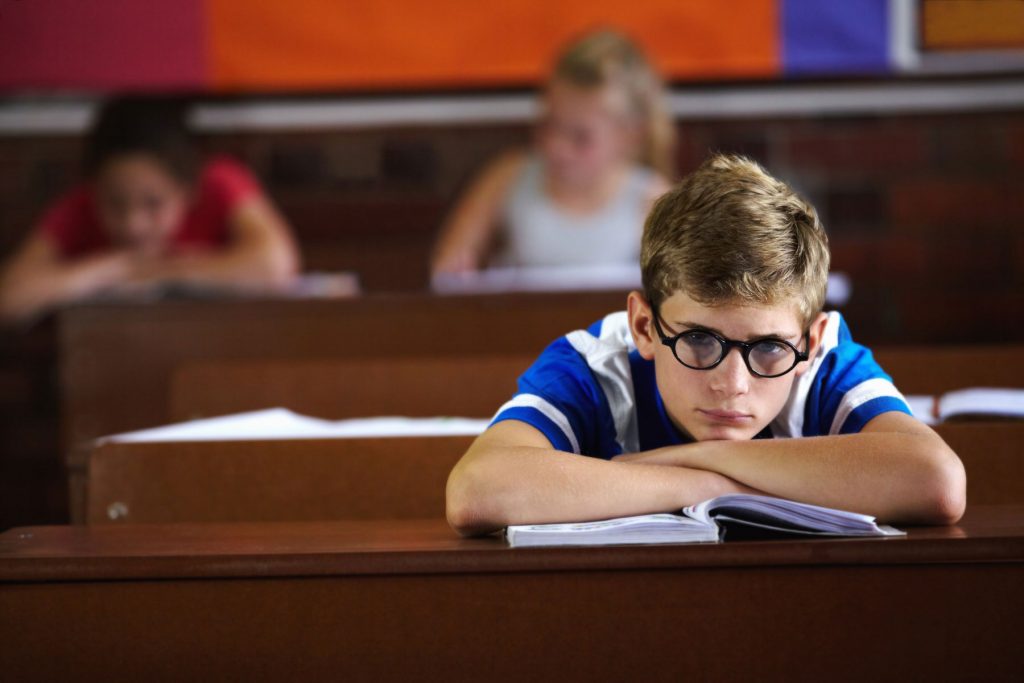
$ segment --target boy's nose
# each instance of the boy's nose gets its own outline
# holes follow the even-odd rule
[[[739,349],[733,347],[726,355],[718,366],[709,371],[711,375],[710,387],[716,392],[729,395],[745,394],[749,386],[750,375]]]

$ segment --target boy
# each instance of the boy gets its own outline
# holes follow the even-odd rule
[[[957,522],[965,506],[965,473],[958,458],[936,433],[912,417],[904,400],[867,349],[854,343],[839,313],[822,313],[829,262],[828,240],[813,208],[755,163],[741,157],[715,156],[657,202],[646,222],[642,246],[643,292],[629,293],[626,310],[553,342],[519,380],[519,393],[505,405],[452,471],[447,488],[447,514],[453,528],[463,534],[488,533],[509,524],[583,521],[674,510],[724,493],[755,492],[874,515],[886,522],[941,524]]]

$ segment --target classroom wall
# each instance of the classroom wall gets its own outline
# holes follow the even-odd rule
[[[562,0],[555,11],[546,0],[519,0],[485,6],[466,0],[391,0],[385,3],[345,3],[328,0],[298,0],[288,3],[255,3],[244,0],[152,0],[142,3],[120,0],[86,3],[74,0],[5,3],[0,30],[0,89],[185,89],[221,92],[457,88],[533,85],[542,78],[558,45],[595,26],[618,26],[641,41],[672,80],[776,78],[798,74],[886,73],[895,66],[889,54],[890,0],[848,0],[842,3],[823,3],[812,0],[692,0],[681,3],[674,0]]]

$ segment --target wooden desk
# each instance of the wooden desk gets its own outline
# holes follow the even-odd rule
[[[444,491],[448,473],[472,442],[472,436],[235,442],[133,443],[105,443],[90,454],[86,521],[90,524],[133,523],[280,521],[307,521],[337,519],[394,519],[444,516]],[[937,430],[961,456],[968,474],[968,500],[973,504],[1024,503],[1024,422],[966,422],[941,425]]]
[[[892,376],[895,384],[905,394],[926,394],[937,395],[952,390],[973,387],[995,387],[1024,388],[1024,345],[1016,344],[1003,345],[878,347],[873,350],[876,359],[884,370]]]
[[[266,361],[299,360],[306,362],[345,359],[481,358],[499,356],[534,356],[559,335],[588,324],[625,305],[625,292],[583,292],[579,293],[489,295],[484,296],[380,295],[345,300],[179,301],[151,305],[116,304],[73,307],[62,312],[58,321],[62,380],[62,433],[71,484],[73,521],[84,519],[84,470],[88,445],[95,437],[164,424],[171,420],[170,404],[172,375],[181,365],[205,361]],[[359,390],[351,386],[338,386],[338,392]]]
[[[445,486],[449,473],[474,438],[466,436],[437,437],[159,443],[106,443],[96,448],[89,460],[87,523],[91,524],[128,523],[289,521],[445,518]]]
[[[386,415],[417,417],[456,416],[489,418],[516,393],[516,380],[536,358],[535,354],[454,357],[344,358],[324,360],[211,360],[182,363],[172,374],[169,406],[171,422],[284,406],[302,414],[332,419]]]
[[[1019,638],[1024,624],[1024,506],[974,507],[957,527],[911,529],[907,539],[776,541],[688,546],[510,550],[497,538],[459,539],[439,520],[424,521],[155,526],[18,528],[0,535],[0,662],[12,680],[552,680],[767,680],[892,681],[937,679],[1020,680]]]

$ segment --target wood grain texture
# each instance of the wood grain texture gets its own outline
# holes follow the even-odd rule
[[[688,546],[511,550],[498,538],[459,539],[440,520],[303,524],[21,528],[0,535],[0,653],[5,675],[19,681],[84,680],[396,680],[767,680],[894,681],[967,677],[996,681],[1020,679],[1019,634],[1024,624],[1024,507],[972,508],[957,527],[911,529],[907,539],[762,542]]]

